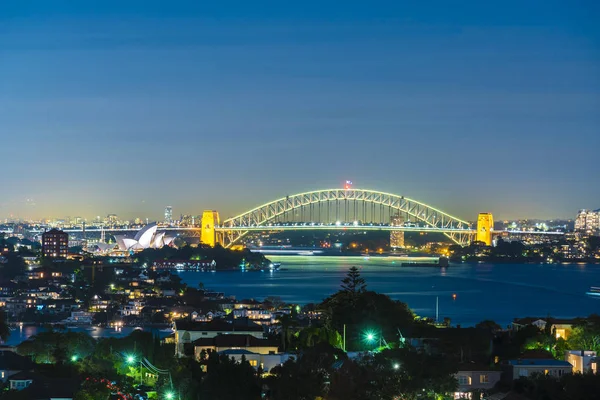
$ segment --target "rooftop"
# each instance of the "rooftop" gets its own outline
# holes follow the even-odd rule
[[[539,366],[558,367],[565,367],[572,368],[572,366],[569,362],[560,360],[552,359],[517,359],[515,360],[508,360],[507,363],[514,366],[519,365]]]
[[[199,338],[192,343],[196,346],[204,346],[227,347],[278,347],[278,342],[267,339],[260,339],[250,335],[227,334],[223,335],[219,335],[213,338]]]
[[[229,322],[219,319],[208,322],[198,322],[186,320],[179,320],[175,322],[175,330],[198,331],[220,331],[233,332],[237,330],[242,331],[250,331],[263,332],[263,327],[245,318],[240,318]]]

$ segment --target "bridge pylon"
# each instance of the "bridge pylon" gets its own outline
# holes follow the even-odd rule
[[[215,226],[220,224],[219,213],[214,210],[204,210],[202,216],[201,223],[202,227],[201,230],[200,243],[214,247],[217,242],[218,243]]]
[[[494,222],[493,218],[492,213],[479,213],[477,221],[477,227],[476,240],[484,243],[489,246],[492,244],[492,233],[494,226]]]

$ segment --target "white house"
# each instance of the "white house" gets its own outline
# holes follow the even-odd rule
[[[176,356],[182,356],[186,353],[185,349],[186,345],[190,346],[195,341],[202,338],[213,338],[219,335],[235,334],[244,335],[250,335],[256,338],[263,338],[264,334],[264,329],[259,325],[247,319],[236,319],[232,321],[218,319],[208,322],[198,322],[187,320],[179,320],[174,322],[175,345],[176,343],[175,352]],[[192,353],[194,349],[189,349],[188,353]]]
[[[565,361],[566,361],[573,365],[573,373],[585,373],[590,372],[597,373],[596,368],[597,363],[592,362],[596,360],[597,353],[594,351],[573,350],[569,350],[565,352]]]

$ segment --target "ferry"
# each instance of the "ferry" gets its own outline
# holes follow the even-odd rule
[[[589,291],[585,294],[592,296],[596,296],[600,297],[600,287],[591,287]]]

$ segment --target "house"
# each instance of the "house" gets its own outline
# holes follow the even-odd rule
[[[27,309],[31,309],[36,308],[37,304],[37,299],[34,297],[30,297],[26,295],[20,295],[6,300],[6,310],[9,315],[14,316],[24,313]]]
[[[542,318],[528,317],[513,320],[512,325],[512,329],[517,331],[529,325],[535,326],[541,330],[545,329],[547,323],[551,324],[551,330],[556,336],[556,338],[560,338],[567,339],[570,334],[573,327],[581,323],[585,320],[581,318],[566,319],[550,318]]]
[[[246,308],[246,309],[262,307],[262,303],[254,299],[246,299],[238,302],[234,304],[234,308],[237,309],[242,309]]]
[[[505,379],[508,380],[516,380],[522,377],[529,377],[534,374],[544,374],[558,377],[572,373],[573,365],[566,361],[551,359],[517,359],[515,360],[508,360],[503,366],[504,371],[506,372]]]
[[[12,351],[8,350],[2,350],[0,353],[0,382],[4,383],[12,376],[18,373],[25,371],[29,371],[33,369],[34,363],[27,357],[22,356]]]
[[[219,319],[208,322],[197,322],[189,320],[178,320],[174,322],[175,340],[176,346],[175,351],[177,356],[182,356],[187,352],[183,350],[185,346],[191,346],[194,341],[201,338],[213,338],[219,335],[235,334],[242,335],[250,335],[256,338],[262,338],[264,334],[263,327],[247,319],[240,318],[230,321]],[[191,348],[189,353],[193,352],[193,348]]]
[[[455,375],[458,383],[458,388],[454,395],[454,399],[471,398],[471,392],[476,391],[485,391],[493,389],[496,384],[501,380],[502,371],[491,368],[486,365],[481,365],[473,363],[460,365],[458,371]]]
[[[233,314],[234,318],[247,318],[259,324],[264,325],[268,325],[272,324],[273,314],[271,311],[260,308],[237,308],[233,310]]]
[[[109,307],[110,303],[110,299],[96,294],[91,300],[90,302],[89,311],[92,312],[101,312],[106,311]]]
[[[129,316],[139,316],[141,313],[145,305],[145,303],[140,301],[131,301],[127,303],[129,304],[121,305],[119,312],[122,317]]]
[[[201,360],[203,351],[207,353],[212,351],[221,352],[227,350],[237,350],[244,349],[256,354],[274,354],[278,352],[278,343],[269,339],[257,338],[251,335],[245,334],[226,334],[224,335],[219,335],[212,338],[202,338],[198,339],[193,342],[194,350],[194,355],[197,360]]]
[[[597,359],[597,354],[595,351],[573,350],[566,350],[565,353],[565,361],[569,362],[573,367],[573,373],[584,373],[591,372],[595,373],[598,371],[596,369],[597,363],[593,362]]]
[[[24,398],[35,400],[72,400],[79,387],[77,380],[73,379],[52,379],[36,373],[30,372],[21,372],[12,376],[8,380],[10,389],[15,390],[22,391]]]
[[[250,365],[256,369],[260,368],[264,373],[268,373],[273,367],[281,366],[290,359],[295,359],[295,356],[287,353],[271,354],[260,354],[244,349],[232,349],[219,352],[219,354],[224,354],[233,359],[238,363],[245,359]]]

